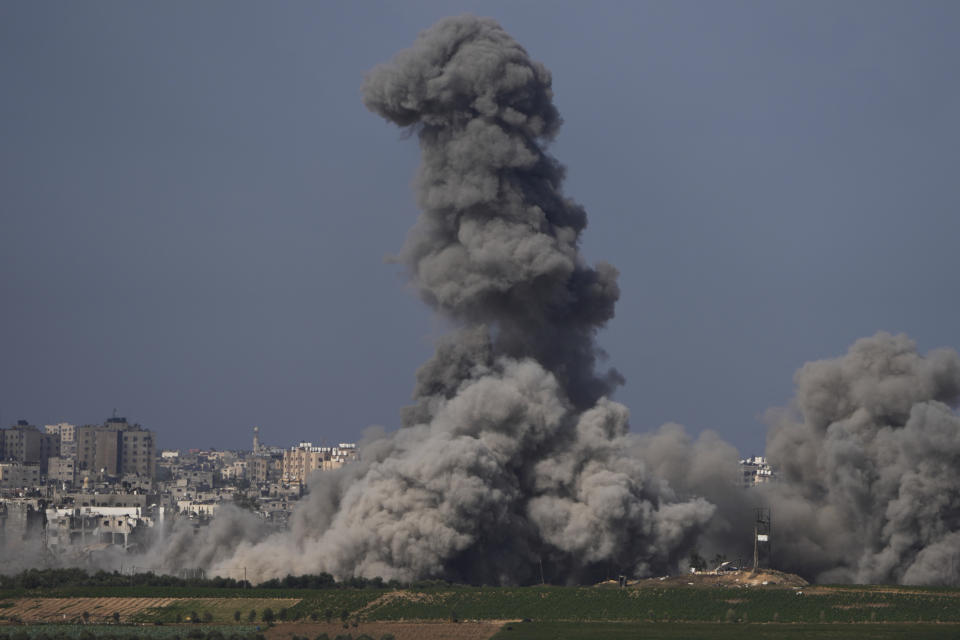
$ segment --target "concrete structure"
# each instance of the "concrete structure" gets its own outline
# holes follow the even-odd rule
[[[75,440],[75,434],[76,426],[69,423],[63,422],[52,425],[45,425],[44,431],[49,434],[58,436],[63,441],[71,441]]]
[[[45,425],[44,431],[55,438],[59,438],[59,448],[60,456],[65,457],[74,457],[76,454],[76,427],[72,424],[64,422],[51,425]]]
[[[26,463],[34,463],[39,465],[41,475],[46,476],[49,457],[59,455],[59,437],[39,431],[35,426],[29,425],[25,420],[20,420],[15,426],[2,430],[2,437],[0,437],[0,459],[8,461],[16,461]]]
[[[123,418],[114,417],[107,420],[103,426],[82,426],[77,431],[77,455],[80,475],[92,474],[97,477],[117,477],[125,475],[137,475],[152,478],[155,472],[155,439],[152,432],[135,424],[131,425]]]
[[[48,459],[48,471],[47,475],[48,481],[56,482],[59,484],[66,484],[72,486],[77,483],[77,468],[76,459],[71,457],[55,456]]]
[[[303,442],[283,453],[282,482],[304,484],[308,476],[316,471],[323,471],[338,468],[355,459],[357,455],[356,445],[352,443],[341,443],[336,447],[315,447],[309,442]]]
[[[37,536],[42,532],[44,520],[42,501],[37,499],[29,498],[0,499],[0,541],[7,543],[13,543]]]
[[[275,457],[261,454],[247,459],[247,472],[249,480],[255,483],[262,484],[280,479],[282,472],[282,458]]]
[[[192,470],[182,470],[178,476],[176,482],[178,486],[191,486],[200,489],[210,489],[213,485],[214,471]]]
[[[182,514],[191,514],[203,518],[211,518],[215,516],[216,512],[219,508],[221,503],[207,500],[182,500],[177,502],[178,511]]]
[[[145,517],[141,507],[91,506],[82,507],[46,508],[46,518],[47,546],[53,551],[63,552],[73,547],[83,547],[94,544],[104,544],[117,546],[126,550],[131,547],[131,537],[138,527],[148,527],[153,525],[152,519]]]
[[[98,426],[83,426],[78,429],[77,438],[77,455],[80,471],[92,473],[97,477],[104,476],[117,476],[119,469],[120,435],[119,431]]]
[[[237,460],[231,464],[222,466],[220,476],[225,480],[241,480],[247,477],[247,472],[248,462],[245,460]]]
[[[27,489],[36,487],[41,484],[41,473],[39,464],[35,463],[28,463],[15,461],[0,462],[0,489]]]
[[[740,475],[738,479],[740,485],[746,488],[772,481],[776,476],[774,471],[767,461],[765,457],[759,456],[755,456],[740,460]]]

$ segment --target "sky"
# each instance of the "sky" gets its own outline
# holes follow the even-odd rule
[[[267,444],[356,442],[369,424],[394,429],[413,389],[414,373],[449,326],[428,312],[391,258],[418,215],[411,185],[420,156],[417,142],[364,109],[359,95],[365,73],[412,43],[418,33],[444,16],[467,13],[494,18],[551,72],[564,125],[550,150],[569,170],[564,192],[585,206],[590,220],[582,247],[588,261],[609,261],[621,271],[618,313],[598,340],[627,381],[614,397],[630,407],[632,430],[643,433],[667,422],[716,431],[747,455],[763,453],[766,409],[789,402],[794,372],[806,361],[841,355],[854,340],[881,330],[911,335],[921,350],[960,346],[960,210],[960,77],[960,4],[953,2],[346,2],[57,2],[6,0],[0,11],[0,424],[99,423],[116,412],[157,432],[160,447],[249,448],[254,424]]]

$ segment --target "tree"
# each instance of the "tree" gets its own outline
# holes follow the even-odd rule
[[[265,608],[261,616],[262,620],[269,623],[275,619],[274,613],[271,608]]]
[[[256,617],[256,611],[255,609],[251,609],[248,615],[248,620],[251,622],[255,621]]]
[[[240,610],[236,610],[233,615],[234,620],[238,623],[241,619],[242,614]]]
[[[349,617],[349,611],[344,609],[340,614],[340,618],[343,623],[346,623]]]
[[[328,609],[324,611],[324,616],[327,623],[330,623],[332,619],[333,615],[333,614],[332,610]]]
[[[89,623],[90,614],[87,610],[82,613],[82,617],[85,623]]]
[[[112,615],[113,619],[115,623],[119,623],[120,619],[120,615],[119,612],[114,612]]]

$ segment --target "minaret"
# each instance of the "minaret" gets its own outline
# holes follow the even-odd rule
[[[255,454],[259,453],[260,448],[259,431],[259,427],[254,425],[253,430],[253,453]]]

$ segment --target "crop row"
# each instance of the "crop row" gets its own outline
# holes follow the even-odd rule
[[[724,588],[718,587],[636,588],[546,587],[458,587],[395,591],[371,589],[283,590],[257,590],[248,597],[202,590],[203,596],[140,612],[134,620],[144,622],[180,622],[195,618],[216,623],[261,623],[267,608],[274,620],[332,619],[382,621],[412,620],[529,619],[544,621],[597,620],[602,621],[663,621],[832,623],[837,622],[960,622],[960,593],[953,591],[891,591],[851,588],[798,590],[782,588]],[[151,597],[185,597],[184,589],[151,593]],[[118,591],[115,595],[133,598],[135,589]],[[100,589],[92,589],[83,595],[104,597]]]
[[[564,588],[545,587],[539,588],[435,591],[418,598],[394,598],[369,606],[362,616],[370,620],[432,619],[625,620],[677,621],[836,622],[875,622],[960,621],[960,600],[936,595],[880,593],[830,592],[813,594],[799,593],[789,589],[726,589],[710,588],[630,589]]]

